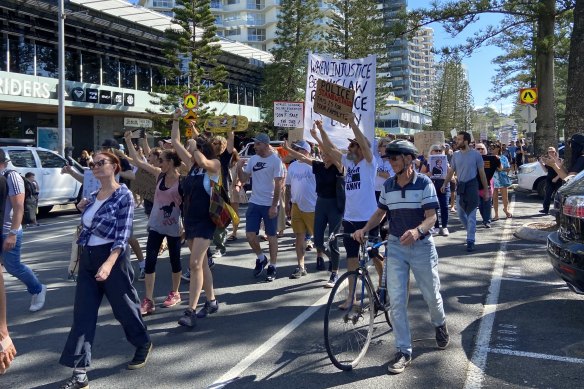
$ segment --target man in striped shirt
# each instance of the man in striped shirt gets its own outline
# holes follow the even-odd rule
[[[443,349],[449,344],[449,335],[447,330],[442,298],[440,292],[440,281],[437,267],[438,257],[432,236],[429,232],[436,220],[436,210],[439,206],[434,185],[428,177],[414,171],[413,161],[419,153],[412,143],[404,140],[397,140],[388,144],[383,158],[388,158],[396,175],[385,182],[381,192],[377,209],[364,228],[353,233],[353,239],[363,242],[365,233],[377,226],[387,213],[389,224],[389,233],[386,253],[392,253],[387,256],[387,289],[391,306],[390,310],[397,351],[394,357],[389,363],[388,369],[390,373],[399,374],[411,363],[412,343],[407,311],[409,278],[410,268],[413,273],[424,299],[428,305],[432,323],[435,328],[437,347]]]

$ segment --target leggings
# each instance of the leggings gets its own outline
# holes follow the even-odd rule
[[[340,229],[343,213],[338,208],[336,198],[323,198],[318,196],[315,211],[314,240],[315,245],[318,250],[324,250],[324,236],[327,225],[329,229],[329,234],[338,233]],[[339,270],[339,259],[340,255],[337,240],[332,240],[330,247],[330,259],[333,271]]]
[[[172,272],[177,273],[182,271],[180,256],[181,247],[180,242],[180,237],[175,237],[161,234],[151,229],[150,228],[147,240],[145,272],[147,274],[151,274],[155,272],[156,265],[158,254],[164,238],[166,237],[168,245],[169,255],[171,264]]]

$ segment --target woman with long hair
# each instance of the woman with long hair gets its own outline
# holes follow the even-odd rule
[[[180,141],[179,126],[180,110],[176,110],[173,116],[171,139],[174,148],[181,159],[190,169],[183,182],[183,210],[185,234],[191,253],[189,260],[190,270],[189,305],[177,324],[191,328],[196,325],[196,318],[203,318],[218,311],[218,303],[214,295],[212,274],[207,259],[207,251],[213,238],[216,227],[209,214],[211,187],[211,181],[217,183],[219,179],[221,166],[212,144],[203,137],[199,137],[196,128],[193,129],[196,140],[195,149],[187,150]],[[195,310],[203,287],[205,291],[206,299],[204,307],[195,314]]]
[[[128,240],[131,235],[134,210],[133,196],[126,185],[117,183],[114,176],[120,172],[120,160],[111,152],[101,152],[95,155],[94,161],[90,166],[101,187],[87,199],[83,199],[77,206],[82,212],[82,229],[77,243],[82,247],[75,297],[73,316],[73,324],[60,359],[61,364],[74,369],[72,377],[61,386],[61,389],[84,388],[89,385],[86,370],[90,365],[99,307],[104,294],[110,303],[114,316],[121,324],[128,340],[136,349],[134,357],[128,364],[128,369],[138,369],[145,365],[152,348],[152,344],[140,313],[138,295],[132,284],[134,272],[129,259]]]
[[[494,216],[492,221],[497,221],[499,218],[499,210],[498,206],[499,202],[499,193],[501,194],[503,205],[503,210],[507,218],[513,217],[512,215],[508,210],[508,206],[509,202],[508,197],[508,189],[511,185],[511,181],[509,177],[509,173],[511,169],[511,163],[504,154],[503,156],[501,146],[498,142],[491,146],[492,154],[498,156],[501,162],[500,166],[495,173],[493,177],[493,186],[494,190],[493,195],[493,202]]]
[[[152,314],[155,310],[153,294],[154,290],[156,261],[165,238],[167,242],[172,272],[172,289],[163,303],[163,307],[171,307],[181,302],[179,290],[181,275],[182,271],[180,257],[181,246],[180,241],[180,224],[182,199],[180,187],[178,168],[181,164],[181,160],[173,149],[162,150],[159,159],[159,167],[155,167],[137,158],[136,151],[131,140],[131,131],[124,134],[126,142],[130,155],[134,160],[137,167],[144,170],[157,177],[152,211],[148,221],[148,234],[146,250],[145,283],[145,295],[141,304],[141,315]]]

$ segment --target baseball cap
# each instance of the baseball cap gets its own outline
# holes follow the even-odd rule
[[[10,160],[6,158],[6,155],[4,150],[2,149],[0,149],[0,163],[6,163],[10,161]]]
[[[115,139],[111,138],[108,138],[104,140],[101,146],[102,148],[107,149],[120,149],[120,145],[119,144]]]
[[[357,140],[356,138],[350,139],[352,138],[346,138],[349,140],[350,144],[356,144],[360,146],[361,146]],[[367,140],[367,144],[370,148],[371,146],[371,145],[369,141],[370,140]]]
[[[170,143],[168,144],[172,143],[172,141],[169,137],[169,139],[164,139],[163,142],[166,143]]]
[[[269,144],[270,143],[270,139],[268,135],[264,133],[260,133],[251,139],[254,140],[252,141]]]
[[[293,145],[306,151],[309,152],[311,151],[311,147],[306,140],[300,140],[298,141],[293,143]]]

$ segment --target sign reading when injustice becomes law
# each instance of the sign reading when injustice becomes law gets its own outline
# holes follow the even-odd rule
[[[414,143],[420,154],[427,155],[431,146],[435,144],[443,145],[445,142],[444,132],[440,131],[422,131],[414,134]]]
[[[313,109],[315,113],[318,113],[344,124],[347,124],[352,116],[353,101],[356,92],[352,89],[346,88],[337,84],[323,80],[317,80],[317,86]]]
[[[303,102],[274,101],[274,127],[294,128],[298,128],[303,127],[304,116],[303,114],[304,106]]]

